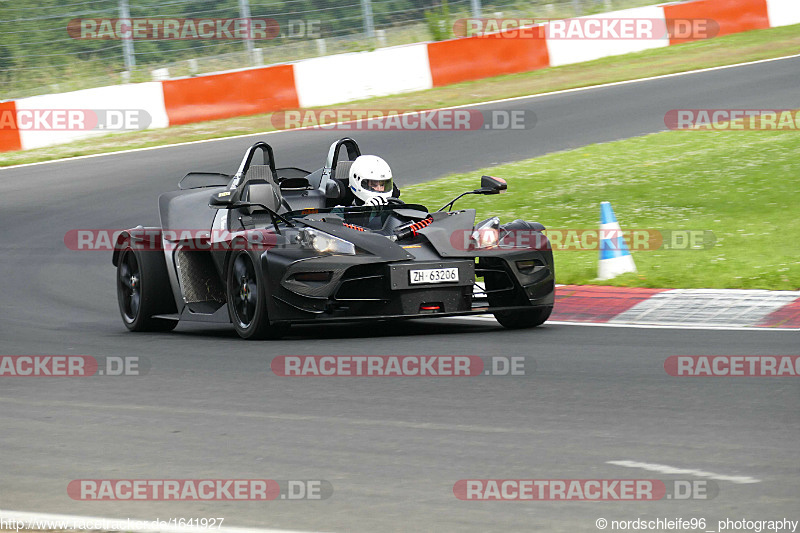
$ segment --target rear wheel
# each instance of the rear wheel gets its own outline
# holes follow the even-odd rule
[[[257,263],[248,251],[240,251],[231,256],[227,276],[227,300],[230,317],[236,331],[242,338],[254,340],[258,339],[279,338],[287,332],[289,326],[285,324],[270,324],[267,313],[267,306],[265,292],[265,283],[261,269],[256,267]]]
[[[494,313],[496,320],[504,327],[508,329],[522,329],[535,327],[544,323],[549,317],[553,308],[552,306],[533,308],[529,310],[513,311],[502,311]]]
[[[135,250],[128,246],[120,252],[117,270],[117,291],[119,308],[124,324],[129,330],[138,332],[151,331],[170,331],[176,327],[177,320],[154,318],[154,315],[174,313],[176,310],[164,258],[159,252]]]

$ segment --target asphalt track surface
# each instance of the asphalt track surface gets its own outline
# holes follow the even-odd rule
[[[155,199],[189,169],[233,172],[241,153],[254,137],[0,170],[0,245],[2,249],[0,353],[147,357],[152,367],[144,377],[2,378],[0,395],[0,509],[115,517],[226,517],[225,525],[332,531],[596,531],[595,519],[706,517],[713,531],[719,518],[798,519],[800,388],[793,378],[676,378],[665,375],[663,359],[674,354],[798,354],[796,332],[614,328],[549,325],[529,331],[508,332],[488,320],[415,321],[398,326],[357,325],[297,328],[282,342],[241,342],[229,328],[182,325],[169,334],[130,334],[119,320],[109,253],[67,251],[62,240],[67,229],[117,228],[158,223]],[[366,152],[381,154],[391,163],[400,185],[564,149],[662,130],[665,111],[678,108],[800,108],[800,58],[496,104],[491,109],[535,111],[537,127],[524,131],[354,133]],[[712,500],[641,502],[469,502],[455,499],[452,486],[459,479],[702,479],[689,475],[670,475],[607,464],[616,460],[630,460],[759,479],[746,485],[719,480],[719,495]],[[65,487],[73,479],[165,479],[325,479],[333,484],[334,496],[322,502],[82,502],[69,499]],[[526,378],[279,378],[268,369],[274,355],[431,354],[523,355],[531,372]],[[336,132],[296,131],[267,136],[281,165],[319,167]]]

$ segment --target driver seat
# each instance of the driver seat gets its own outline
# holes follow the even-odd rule
[[[268,182],[261,180],[251,180],[246,185],[246,191],[244,201],[263,205],[277,213],[280,208],[280,204],[275,194],[273,186]],[[260,207],[246,207],[247,212],[252,215],[254,212],[260,210]]]
[[[269,165],[251,165],[245,177],[245,183],[246,191],[244,200],[248,202],[261,204],[273,211],[277,213],[282,206],[282,195],[277,184],[273,184],[271,170]],[[259,209],[258,207],[247,207],[248,215]]]
[[[339,195],[334,198],[328,198],[328,207],[334,207],[339,205],[346,206],[352,205],[354,200],[354,196],[349,186],[349,172],[354,162],[352,161],[338,161],[334,173],[331,177],[338,183],[339,189]]]

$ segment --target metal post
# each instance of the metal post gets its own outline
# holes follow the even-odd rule
[[[253,55],[254,65],[257,66],[263,66],[264,62],[263,48],[255,48],[253,51]]]
[[[248,60],[252,65],[254,62],[254,54],[253,50],[254,48],[252,38],[250,31],[249,24],[248,27],[248,36],[243,40],[247,54]],[[248,0],[239,0],[240,18],[249,20],[251,17],[250,13]]]
[[[482,8],[481,4],[481,0],[471,0],[471,5],[472,17],[476,19],[482,18],[482,14],[481,10]]]
[[[364,21],[364,29],[366,36],[370,38],[374,37],[374,23],[372,9],[371,0],[361,0],[362,12],[363,17]]]
[[[122,39],[124,62],[126,71],[131,72],[136,65],[135,61],[133,41],[132,38],[132,29],[131,27],[130,34]],[[120,18],[123,19],[130,20],[130,15],[128,3],[128,0],[119,0],[119,6]],[[129,28],[132,25],[128,24]]]

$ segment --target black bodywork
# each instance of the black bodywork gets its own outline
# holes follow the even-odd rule
[[[256,313],[257,319],[275,325],[339,321],[438,317],[490,313],[514,325],[514,314],[538,312],[538,318],[518,327],[537,325],[547,319],[554,302],[554,269],[550,246],[477,248],[469,237],[476,230],[475,209],[429,212],[424,206],[400,202],[397,188],[392,203],[381,207],[341,207],[353,201],[347,183],[347,169],[361,152],[353,139],[341,139],[330,147],[325,167],[311,173],[294,167],[276,168],[273,150],[264,142],[254,144],[246,153],[236,174],[190,173],[181,181],[180,189],[159,197],[160,228],[134,228],[119,237],[112,262],[120,269],[118,284],[123,319],[131,330],[131,311],[125,312],[123,300],[136,283],[146,283],[144,275],[164,277],[150,284],[150,292],[156,284],[172,294],[147,309],[161,323],[173,324],[179,320],[237,323],[237,315],[228,308],[257,297],[263,313],[242,305],[240,314]],[[145,241],[152,244],[155,231],[160,250],[139,252],[159,257],[152,269],[160,274],[138,273],[126,280],[119,257]],[[437,283],[411,284],[410,270],[457,268],[457,280]],[[308,240],[327,242],[340,238],[348,253],[318,251],[322,244],[309,245]],[[543,225],[516,221],[511,225],[497,227],[501,234],[510,227],[541,234]],[[247,257],[236,264],[235,257],[245,252],[259,271],[248,286]],[[490,195],[497,184],[489,180],[488,186],[471,192]],[[252,245],[251,234],[258,234],[260,245]],[[141,256],[137,264],[127,269],[143,269]],[[264,164],[253,163],[261,152]]]

